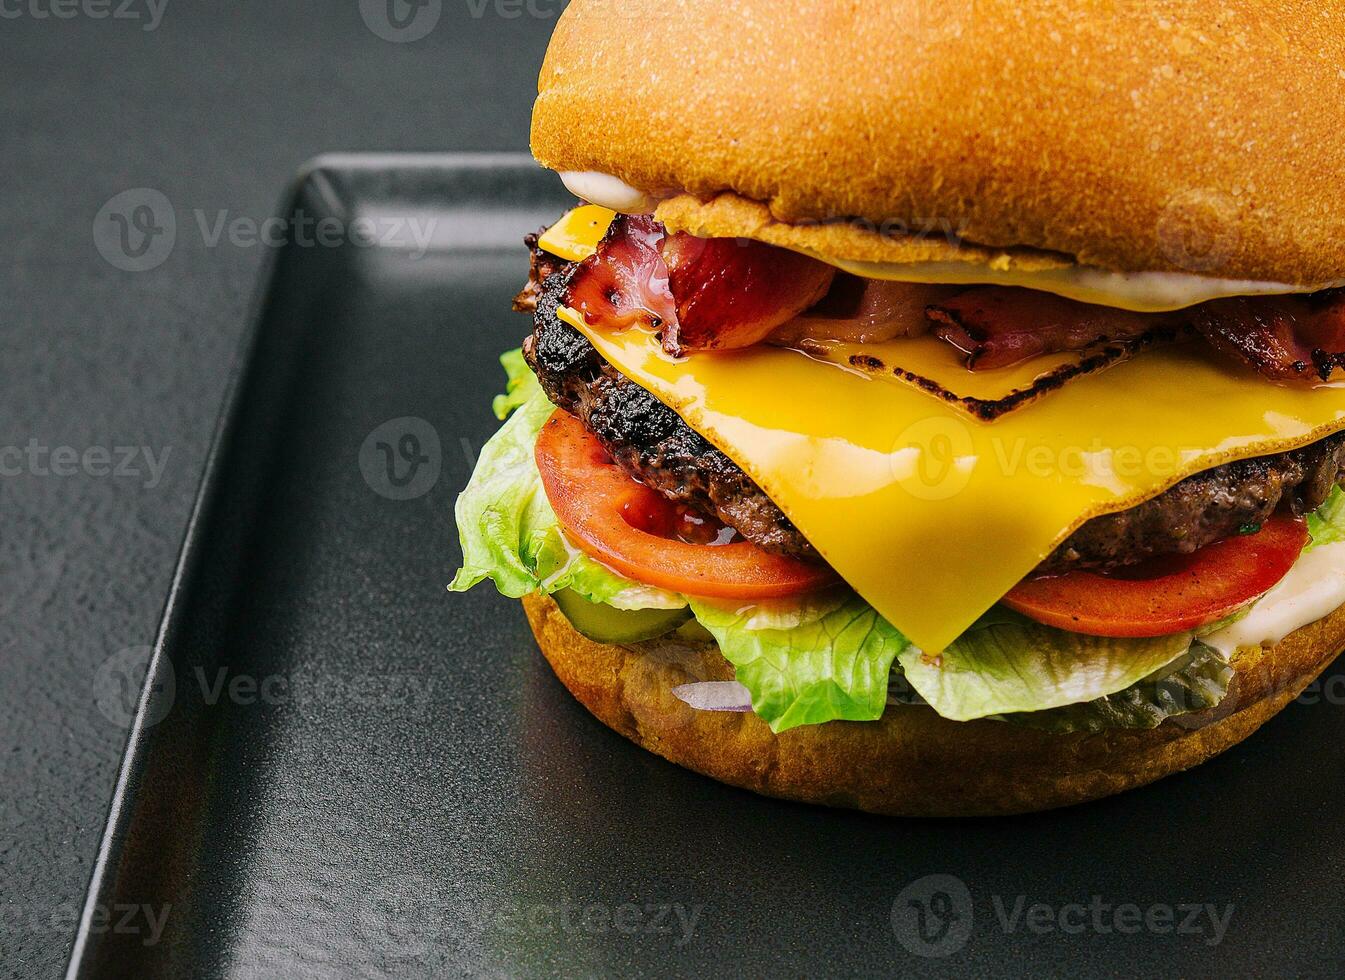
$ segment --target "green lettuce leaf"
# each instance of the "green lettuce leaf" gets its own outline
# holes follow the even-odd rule
[[[1306,518],[1311,539],[1305,551],[1327,544],[1335,543],[1345,540],[1345,491],[1338,484],[1333,489],[1324,503]]]
[[[898,657],[910,685],[943,717],[960,720],[1022,712],[1033,712],[1093,700],[1121,691],[1180,658],[1191,646],[1191,635],[1186,633],[1152,638],[1123,639],[1088,636],[1046,627],[996,607],[935,658],[911,646]]]
[[[683,596],[627,579],[573,547],[560,531],[557,519],[544,493],[534,457],[534,447],[539,430],[554,410],[518,351],[511,351],[500,359],[509,375],[508,393],[495,398],[496,414],[513,414],[483,448],[470,481],[457,500],[455,511],[464,563],[448,588],[463,592],[489,577],[502,594],[516,599],[539,590],[549,593],[566,587],[595,602],[604,602],[621,609],[680,608],[687,604]]]
[[[795,616],[782,615],[782,611],[749,604],[737,607],[691,598],[690,603],[697,620],[713,635],[726,659],[735,667],[736,678],[751,694],[753,711],[777,733],[799,726],[835,720],[877,721],[884,711],[893,660],[909,642],[868,604],[848,590],[838,590]]]

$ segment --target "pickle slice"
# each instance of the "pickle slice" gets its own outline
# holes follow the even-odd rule
[[[661,636],[677,628],[692,617],[690,608],[669,609],[620,610],[603,603],[595,603],[568,589],[563,589],[551,595],[575,629],[588,638],[604,643],[625,643],[636,642]]]

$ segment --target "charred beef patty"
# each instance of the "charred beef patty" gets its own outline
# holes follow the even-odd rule
[[[766,550],[817,560],[816,552],[799,531],[741,468],[687,425],[678,415],[609,365],[582,334],[555,316],[567,283],[565,274],[545,278],[536,294],[535,331],[523,344],[524,354],[551,402],[579,417],[618,464],[642,482],[673,500],[712,515]]]
[[[534,307],[534,332],[524,343],[524,355],[551,401],[580,418],[616,461],[634,477],[669,498],[717,518],[766,550],[817,561],[817,551],[744,471],[692,429],[677,414],[608,364],[581,333],[557,318],[571,265],[538,252],[532,235],[533,275],[516,302],[516,308]],[[1283,507],[1299,515],[1316,509],[1345,474],[1345,433],[1338,433],[1296,450],[1229,463],[1188,477],[1157,497],[1124,511],[1091,519],[1067,538],[1040,566],[1039,571],[1058,572],[1078,568],[1109,568],[1164,554],[1184,554],[1258,524]]]

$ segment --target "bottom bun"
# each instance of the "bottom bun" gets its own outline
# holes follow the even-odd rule
[[[1170,719],[1154,729],[1056,735],[997,721],[952,722],[923,706],[889,706],[878,722],[836,722],[795,728],[777,735],[753,713],[697,711],[674,697],[671,689],[686,682],[733,679],[733,670],[713,642],[682,639],[679,635],[627,645],[597,643],[577,632],[549,596],[531,595],[522,600],[537,642],[562,684],[603,723],[629,739],[675,763],[718,780],[770,796],[899,816],[962,816],[1024,813],[1074,804],[1114,794],[1197,765],[1247,737],[1295,697],[1332,661],[1345,641],[1345,607],[1294,632],[1272,648],[1241,648],[1231,661],[1235,672],[1227,697],[1215,708]]]

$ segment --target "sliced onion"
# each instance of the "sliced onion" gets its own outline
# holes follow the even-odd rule
[[[804,339],[873,343],[900,337],[914,337],[925,333],[931,328],[924,312],[927,306],[965,288],[961,287],[867,279],[848,274],[837,274],[829,292],[821,301],[772,333],[768,342],[784,346],[794,346]]]
[[[680,685],[671,690],[675,697],[697,710],[716,711],[745,712],[751,711],[751,698],[747,688],[737,681],[705,681]]]

